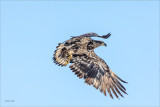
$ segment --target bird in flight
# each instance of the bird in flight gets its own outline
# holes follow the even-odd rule
[[[81,79],[82,78],[84,79],[86,84],[91,85],[93,85],[95,88],[100,90],[106,97],[107,95],[106,90],[112,99],[113,99],[113,97],[112,92],[119,100],[119,94],[122,98],[123,97],[122,92],[127,95],[125,87],[120,83],[127,83],[119,77],[114,73],[112,71],[109,67],[105,62],[104,60],[97,56],[95,52],[94,53],[94,49],[100,46],[107,46],[103,41],[97,40],[92,39],[91,37],[99,37],[105,39],[107,39],[112,34],[108,33],[107,35],[99,36],[98,34],[94,33],[88,33],[78,36],[72,36],[72,38],[63,42],[64,43],[59,43],[59,44],[56,48],[53,59],[55,61],[53,62],[57,64],[60,66],[65,66],[70,63],[72,64],[68,67],[75,73],[75,75]]]

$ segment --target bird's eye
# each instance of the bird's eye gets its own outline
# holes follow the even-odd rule
[[[89,45],[93,45],[93,42],[91,41],[87,44]]]

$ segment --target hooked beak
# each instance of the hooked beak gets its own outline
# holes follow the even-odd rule
[[[105,43],[101,44],[104,46],[107,46],[107,44]]]

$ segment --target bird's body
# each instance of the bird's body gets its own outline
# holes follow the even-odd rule
[[[74,37],[64,42],[59,44],[59,46],[57,46],[57,50],[56,50],[53,58],[55,63],[61,66],[65,66],[69,63],[73,63],[68,67],[80,78],[84,78],[86,83],[90,85],[92,85],[97,89],[99,88],[101,92],[103,92],[105,96],[106,94],[106,89],[112,99],[113,97],[111,93],[111,90],[117,98],[119,98],[117,94],[117,92],[120,96],[124,97],[123,96],[119,90],[120,90],[127,95],[126,90],[122,84],[121,85],[120,81],[126,83],[126,82],[121,79],[115,74],[114,74],[104,60],[99,57],[95,54],[94,49],[98,47],[99,46],[106,46],[106,44],[102,41],[94,40],[89,37],[95,37],[108,38],[110,35],[110,33],[106,35],[102,36],[100,36],[95,33],[89,33]]]

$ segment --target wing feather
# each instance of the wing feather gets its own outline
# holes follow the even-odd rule
[[[71,65],[70,66],[71,70],[75,71],[75,68],[78,73],[76,73],[77,77],[84,78],[85,80],[84,82],[89,85],[93,85],[97,90],[99,88],[102,93],[106,96],[107,95],[106,90],[111,98],[113,98],[112,92],[119,100],[119,98],[118,93],[122,98],[123,96],[120,91],[121,91],[125,94],[127,94],[126,91],[125,87],[120,83],[120,81],[124,83],[128,83],[121,79],[115,74],[111,71],[107,64],[102,59],[97,56],[95,55],[97,54],[92,53],[94,57],[90,57],[84,54],[85,55],[72,55],[74,56],[72,60],[73,60],[73,64]]]
[[[123,97],[123,96],[115,85],[114,83],[113,86],[117,93],[122,97]]]
[[[109,32],[107,35],[99,36],[98,34],[91,32],[93,33],[89,33],[83,34],[79,36],[72,36],[73,38],[82,37],[98,37],[106,39],[110,37],[111,35]]]
[[[117,98],[119,98],[112,85],[111,88],[111,89],[114,94]]]

